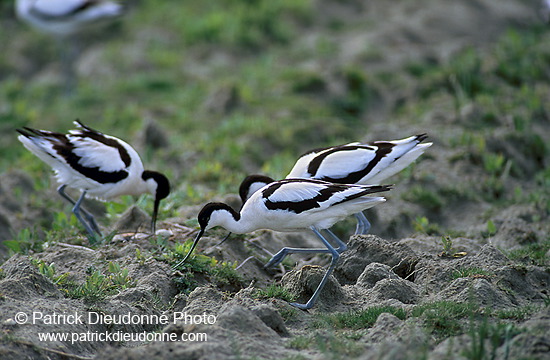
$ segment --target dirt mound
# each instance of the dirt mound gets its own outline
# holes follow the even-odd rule
[[[342,261],[337,268],[338,274],[349,274],[363,267],[353,282],[342,286],[333,276],[321,295],[318,305],[310,311],[297,310],[284,300],[260,296],[256,287],[250,286],[235,293],[222,292],[212,285],[199,286],[186,297],[177,296],[174,281],[177,277],[164,262],[152,259],[138,264],[133,258],[136,246],[147,247],[135,239],[133,243],[111,244],[100,250],[84,250],[80,247],[59,245],[47,250],[38,257],[44,261],[52,262],[72,279],[81,281],[89,277],[89,267],[107,260],[125,264],[135,285],[104,298],[92,300],[72,298],[64,289],[38,270],[37,265],[24,256],[14,256],[2,266],[0,313],[1,328],[6,336],[0,346],[2,358],[13,359],[26,355],[37,359],[70,356],[106,358],[188,358],[197,359],[254,357],[281,358],[303,354],[292,339],[300,339],[313,331],[318,336],[334,337],[328,325],[316,326],[325,315],[351,312],[356,318],[362,312],[377,306],[386,307],[370,326],[362,325],[356,332],[360,349],[369,358],[399,349],[410,357],[433,345],[429,358],[437,358],[459,344],[467,347],[473,341],[470,335],[457,335],[436,345],[418,329],[431,319],[430,312],[441,311],[436,304],[460,304],[486,310],[487,321],[495,321],[495,314],[511,314],[502,317],[511,325],[522,328],[521,332],[511,332],[506,343],[494,347],[497,353],[508,351],[516,353],[520,347],[534,358],[541,358],[541,345],[550,343],[547,329],[548,307],[543,306],[549,295],[550,273],[542,267],[521,264],[510,260],[492,245],[485,245],[477,252],[458,258],[447,258],[422,252],[403,245],[405,258],[415,258],[414,268],[405,279],[396,272],[400,259],[384,258],[393,266],[365,259],[360,266]],[[325,271],[319,267],[306,266],[283,276],[282,283],[300,302],[310,296]],[[353,236],[349,259],[358,255],[354,249],[383,249],[398,246],[375,236]],[[167,337],[161,341],[139,339],[132,341],[108,340],[84,341],[85,337],[103,333],[135,334],[148,333]],[[79,334],[79,340],[40,341],[41,333]],[[96,319],[102,315],[117,319],[111,325]],[[69,315],[80,316],[80,321],[70,321]],[[134,317],[134,321],[124,322],[123,315]],[[307,353],[319,355],[321,350],[309,349]],[[26,314],[28,320],[22,321],[19,312]],[[65,316],[54,320],[51,316],[56,314]],[[467,316],[455,321],[468,322]],[[533,316],[521,316],[521,310]],[[471,310],[471,316],[480,316],[475,311]],[[403,313],[392,314],[401,308]],[[327,329],[328,334],[316,329]],[[161,316],[165,316],[165,322],[160,322]]]

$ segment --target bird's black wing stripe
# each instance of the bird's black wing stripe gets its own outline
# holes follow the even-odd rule
[[[71,168],[85,176],[101,184],[111,183],[115,183],[128,177],[128,172],[123,170],[112,172],[101,171],[98,166],[93,168],[82,166],[79,162],[81,157],[74,153],[75,145],[68,139],[67,135],[49,131],[38,130],[27,127],[22,128],[24,129],[17,129],[18,132],[28,138],[36,137],[45,138],[51,143],[53,148],[67,163]],[[128,157],[126,150],[115,141],[118,145],[119,151],[120,153],[120,147]],[[103,137],[101,133],[100,135],[106,140],[110,140]]]
[[[319,208],[321,203],[328,200],[336,193],[347,190],[349,187],[338,184],[334,184],[319,191],[318,195],[312,198],[298,201],[271,201],[269,198],[276,190],[286,183],[294,181],[304,181],[297,179],[290,179],[277,183],[264,190],[262,194],[265,201],[265,206],[271,210],[284,210],[298,214],[315,208]],[[379,186],[377,191],[370,188],[358,194],[352,195],[335,204],[337,204],[362,196],[369,193],[388,190],[390,188],[383,186]]]
[[[307,170],[311,177],[316,178],[317,173],[321,165],[325,158],[332,154],[336,152],[345,151],[353,151],[359,148],[366,148],[360,145],[356,146],[342,145],[343,146],[337,146],[332,148],[327,151],[321,153],[313,158],[309,165]],[[325,150],[324,148],[319,151]]]
[[[107,146],[117,149],[119,153],[121,159],[128,168],[131,163],[131,158],[126,149],[117,141],[111,138],[107,138],[104,134],[89,127],[81,123],[77,119],[76,122],[83,128],[78,130],[81,133],[74,133],[70,136],[76,136],[84,138],[90,138]]]
[[[46,137],[46,136],[55,138],[64,137],[64,134],[40,130],[33,129],[28,127],[24,127],[23,129],[16,129],[17,132],[30,139],[33,137]],[[49,156],[55,159],[56,159],[56,157],[50,153],[46,152]]]
[[[340,201],[333,204],[333,205],[337,205],[363,196],[369,194],[381,192],[386,191],[388,191],[392,189],[392,185],[376,185],[372,186],[369,186],[368,188],[361,192],[353,194]]]
[[[75,146],[65,135],[59,134],[56,138],[57,142],[53,144],[53,148],[74,170],[91,179],[101,184],[114,183],[118,182],[128,177],[128,173],[126,170],[122,170],[111,172],[101,171],[99,167],[87,167],[80,164],[81,157],[74,153]]]
[[[348,174],[348,176],[341,178],[327,176],[323,177],[317,177],[316,173],[321,165],[322,161],[331,154],[338,151],[353,151],[362,148],[369,148],[363,145],[353,146],[340,146],[319,155],[312,160],[308,168],[308,172],[317,179],[334,183],[347,184],[353,184],[358,182],[372,170],[386,155],[390,153],[395,145],[389,142],[376,144],[377,149],[375,153],[375,157],[362,169]]]
[[[63,14],[50,14],[44,13],[36,9],[34,6],[30,8],[29,12],[35,17],[42,20],[47,21],[60,21],[67,20],[74,16],[74,15],[79,13],[93,6],[97,1],[86,1],[82,3],[70,10]]]
[[[97,5],[97,1],[95,0],[88,0],[90,1],[86,1],[80,4],[80,6],[76,7],[69,13],[66,14],[68,15],[73,15],[83,11],[94,6],[95,5]]]

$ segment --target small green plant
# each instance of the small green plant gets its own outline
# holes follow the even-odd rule
[[[518,88],[527,83],[531,83],[542,78],[547,78],[544,74],[545,64],[547,64],[548,56],[546,52],[540,50],[536,44],[540,41],[541,35],[535,31],[528,33],[521,34],[514,30],[510,30],[499,42],[496,48],[497,65],[494,70],[495,75],[506,81],[510,85]]]
[[[156,249],[160,252],[167,251],[171,252],[169,249],[168,239],[166,237],[154,235],[149,238],[149,241],[154,247]],[[180,248],[178,248],[174,250],[178,251],[176,253],[176,254],[180,255]],[[180,245],[182,244],[178,244],[176,246]]]
[[[107,269],[108,275],[103,274],[93,266],[87,269],[88,276],[83,284],[76,284],[72,282],[69,282],[61,284],[62,289],[69,298],[82,299],[87,302],[96,302],[103,299],[108,296],[113,295],[124,289],[135,286],[136,282],[131,279],[127,269],[121,269],[119,265],[110,261]]]
[[[51,243],[59,242],[61,238],[65,242],[80,244],[84,238],[82,237],[83,229],[80,223],[72,213],[68,214],[62,210],[53,214],[53,221],[47,225],[47,230],[45,230],[45,242],[53,242]],[[88,241],[90,245],[98,245],[110,239],[115,235],[112,232],[103,239],[98,233],[93,236],[88,235]]]
[[[489,220],[487,223],[487,234],[488,236],[492,236],[496,234],[497,230],[496,226],[492,220]]]
[[[35,232],[28,228],[24,228],[16,234],[13,240],[4,240],[3,245],[7,247],[12,253],[27,254],[30,252],[38,252],[42,251],[43,242],[40,240]]]
[[[196,286],[195,275],[200,274],[207,277],[222,286],[229,285],[234,288],[242,286],[243,282],[243,277],[235,270],[238,263],[220,262],[212,257],[196,253],[191,254],[187,261],[184,264],[179,264],[182,259],[189,251],[192,245],[192,241],[186,241],[188,242],[176,244],[173,249],[170,249],[163,255],[165,260],[174,265],[178,264],[177,268],[175,268],[180,276],[175,280],[182,291],[189,292]]]
[[[494,176],[498,176],[502,175],[506,161],[506,158],[502,154],[498,153],[496,154],[488,152],[484,152],[482,156],[483,165],[486,172],[490,175]]]
[[[49,278],[49,279],[53,279],[54,276],[56,272],[55,267],[53,263],[48,265],[43,260],[31,259],[31,264],[32,264],[37,267],[40,273]]]
[[[197,272],[207,272],[209,269],[217,264],[217,260],[211,257],[200,254],[196,252],[192,253],[184,264],[180,264],[176,269],[182,271],[191,269]],[[165,254],[165,258],[170,262],[174,264],[179,264],[182,259],[186,256],[191,249],[192,245],[192,241],[187,241],[187,242],[175,244],[174,248],[170,250]]]
[[[453,271],[452,275],[453,279],[463,278],[468,277],[483,277],[487,278],[495,275],[493,275],[493,274],[480,268],[471,267],[469,268],[460,268],[454,271]]]
[[[129,274],[128,269],[121,269],[119,264],[113,262],[109,262],[108,267],[108,272],[110,273],[109,278],[112,285],[116,288],[121,290],[127,288],[136,286],[136,281],[132,280]]]
[[[60,286],[64,286],[67,282],[67,280],[69,275],[70,274],[66,273],[59,275],[56,274],[56,269],[54,263],[47,264],[42,260],[31,258],[31,264],[37,267],[38,271],[42,274],[48,278],[55,284]]]
[[[451,236],[447,235],[440,237],[441,246],[442,245],[443,246],[443,250],[439,255],[439,256],[444,257],[462,257],[466,255],[466,253],[464,252],[459,252],[455,249],[453,247],[453,241]]]
[[[298,350],[302,350],[309,349],[312,344],[312,337],[310,336],[300,335],[292,338],[288,343],[288,347],[294,349]]]
[[[261,299],[276,298],[281,299],[288,302],[292,302],[297,300],[297,297],[282,286],[276,284],[272,284],[264,289],[258,289],[254,292],[253,296]]]
[[[110,290],[112,289],[107,277],[96,270],[88,276],[83,284],[79,285],[68,286],[66,289],[66,293],[68,297],[76,299],[82,299],[88,302],[95,302],[103,299],[110,294]]]
[[[435,224],[431,224],[427,217],[423,216],[419,217],[416,217],[416,218],[413,224],[413,227],[415,231],[423,233],[427,235],[437,235],[441,234],[441,230],[438,228],[440,227]]]
[[[403,321],[406,317],[406,311],[403,309],[391,306],[374,306],[361,311],[352,311],[343,313],[327,314],[323,314],[319,315],[317,320],[314,322],[314,326],[321,328],[325,327],[328,325],[337,329],[355,329],[353,330],[369,328],[374,325],[380,314],[385,313],[391,313]]]
[[[216,282],[228,285],[234,285],[239,286],[244,282],[243,278],[236,270],[237,262],[232,263],[228,262],[218,262],[216,266],[211,269],[211,272],[215,278]]]
[[[136,248],[136,253],[135,257],[137,261],[140,265],[144,265],[147,259],[142,253],[140,249],[138,248]]]

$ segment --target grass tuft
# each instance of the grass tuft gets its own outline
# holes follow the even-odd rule
[[[406,314],[405,310],[391,306],[374,306],[361,311],[352,311],[344,313],[326,314],[320,314],[314,323],[314,326],[318,328],[323,328],[329,326],[336,329],[355,329],[353,330],[369,328],[374,325],[380,314],[385,313],[390,313],[402,320],[406,319]]]
[[[258,289],[254,292],[253,296],[260,299],[278,298],[287,302],[292,302],[297,300],[297,296],[293,294],[281,285],[271,284],[264,289]]]

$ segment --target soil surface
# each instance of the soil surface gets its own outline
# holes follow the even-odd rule
[[[31,257],[17,254],[8,258],[5,250],[0,276],[0,359],[301,359],[355,358],[366,359],[471,359],[467,352],[480,346],[499,359],[550,359],[550,273],[547,260],[541,265],[526,259],[511,259],[508,252],[547,240],[550,229],[546,211],[536,204],[502,205],[484,200],[483,196],[448,196],[442,206],[428,209],[402,198],[418,184],[443,193],[451,187],[473,186],[482,170],[463,153],[468,150],[449,146],[457,130],[475,121],[476,107],[464,107],[459,118],[436,107],[414,127],[427,131],[434,144],[414,167],[414,173],[393,189],[386,203],[366,212],[373,225],[370,235],[350,236],[355,224],[351,221],[337,229],[348,238],[348,247],[313,310],[299,311],[280,298],[263,296],[258,290],[277,282],[299,301],[308,301],[330,260],[325,256],[291,256],[291,266],[263,270],[264,261],[284,246],[319,247],[318,240],[310,233],[286,234],[263,230],[243,238],[235,235],[222,244],[223,232],[209,232],[194,252],[237,264],[240,282],[225,282],[206,277],[195,279],[198,286],[187,295],[179,291],[181,275],[155,254],[156,244],[144,233],[121,233],[97,250],[60,240]],[[339,38],[340,56],[330,61],[341,64],[361,56],[366,42],[379,51],[378,56],[365,60],[366,68],[391,70],[414,58],[444,61],[466,46],[488,47],[510,27],[522,27],[538,21],[536,2],[505,0],[394,2],[389,6],[385,1],[317,1],[318,32],[311,30],[299,40],[309,47],[327,24],[336,20],[356,22],[358,29],[330,35]],[[10,240],[14,231],[27,227],[38,218],[48,218],[47,209],[26,208],[24,199],[33,193],[32,182],[24,172],[0,174],[0,240]],[[461,335],[438,333],[432,318],[439,316],[434,308],[417,317],[412,315],[424,305],[438,303],[476,304],[475,316],[486,316],[490,324],[500,313],[504,340],[491,342],[490,337],[476,341],[480,329]],[[72,298],[38,268],[37,262],[55,264],[56,274],[81,284],[96,270],[107,273],[110,261],[127,270],[134,285],[94,301]],[[488,147],[516,157],[526,175],[550,164],[548,159],[535,159],[515,150],[518,142],[505,118],[486,142]],[[362,311],[379,306],[404,310],[405,318],[384,311],[369,328],[339,327],[322,323],[323,315]],[[180,217],[163,220],[159,225],[165,244],[172,245],[192,238],[197,230],[184,225],[200,210],[197,206],[182,208]],[[427,217],[431,223],[458,233],[452,239],[452,248],[445,252],[439,235],[429,236],[412,228],[418,213]],[[372,123],[366,140],[393,138],[406,123]],[[149,220],[138,208],[130,208],[113,229],[121,232]],[[380,119],[404,93],[380,93],[379,104],[368,115]],[[531,190],[534,181],[528,175],[507,178],[502,191]],[[542,139],[550,139],[550,121],[547,109],[545,122],[536,125]],[[457,319],[457,327],[469,327],[473,311]],[[148,334],[157,338],[117,338],[112,334]],[[40,335],[68,334],[68,339],[40,340]],[[235,194],[220,199],[239,205]],[[114,321],[98,320],[100,315],[113,316]],[[488,218],[496,229],[488,232]],[[528,315],[515,316],[513,311],[522,311]],[[126,314],[135,320],[119,320]],[[359,24],[368,24],[368,32]],[[111,337],[97,339],[103,333]]]

